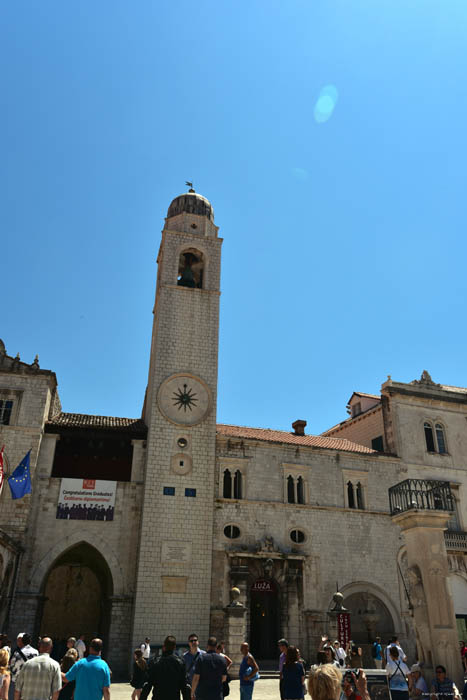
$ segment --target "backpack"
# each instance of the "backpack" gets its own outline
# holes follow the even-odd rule
[[[377,644],[375,641],[372,646],[371,653],[372,658],[376,658],[377,656]]]

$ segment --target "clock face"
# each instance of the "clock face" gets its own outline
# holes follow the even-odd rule
[[[159,408],[164,416],[170,421],[179,425],[194,425],[202,421],[207,415],[211,407],[211,394],[207,385],[200,379],[187,374],[176,374],[164,381],[159,388],[158,401]]]

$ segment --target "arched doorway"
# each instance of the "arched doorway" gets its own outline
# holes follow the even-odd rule
[[[276,582],[270,579],[257,579],[252,585],[250,591],[250,645],[253,655],[257,658],[262,660],[275,658],[277,654],[277,641],[279,634],[280,617],[278,587]]]
[[[39,634],[51,636],[56,642],[54,651],[60,656],[61,647],[69,636],[85,635],[87,641],[97,636],[107,640],[110,620],[110,597],[113,592],[112,576],[104,557],[92,546],[86,543],[80,543],[63,553],[53,564],[44,580],[43,589],[44,601]]]
[[[377,635],[384,641],[394,634],[394,624],[393,619],[387,607],[378,597],[371,593],[367,592],[355,592],[344,598],[343,605],[350,613],[351,638],[360,645],[370,644]]]

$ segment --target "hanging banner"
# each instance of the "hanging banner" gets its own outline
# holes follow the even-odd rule
[[[72,479],[62,478],[56,515],[57,519],[83,520],[92,521],[112,521],[114,517],[115,497],[117,482],[91,479]]]
[[[350,618],[350,612],[344,612],[337,615],[338,633],[338,638],[341,645],[344,648],[344,650],[351,637]]]

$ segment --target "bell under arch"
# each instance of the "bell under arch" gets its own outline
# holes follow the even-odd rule
[[[40,635],[48,635],[54,639],[54,644],[59,647],[64,645],[68,637],[84,634],[88,641],[94,637],[99,637],[106,641],[109,635],[110,617],[110,600],[113,593],[113,583],[111,571],[103,556],[95,547],[85,542],[81,542],[62,553],[53,563],[44,577],[42,585],[43,603],[40,619]]]
[[[198,249],[190,247],[182,250],[179,256],[178,272],[177,281],[177,285],[189,288],[195,288],[202,289],[204,285],[205,267],[205,258],[203,253]]]

